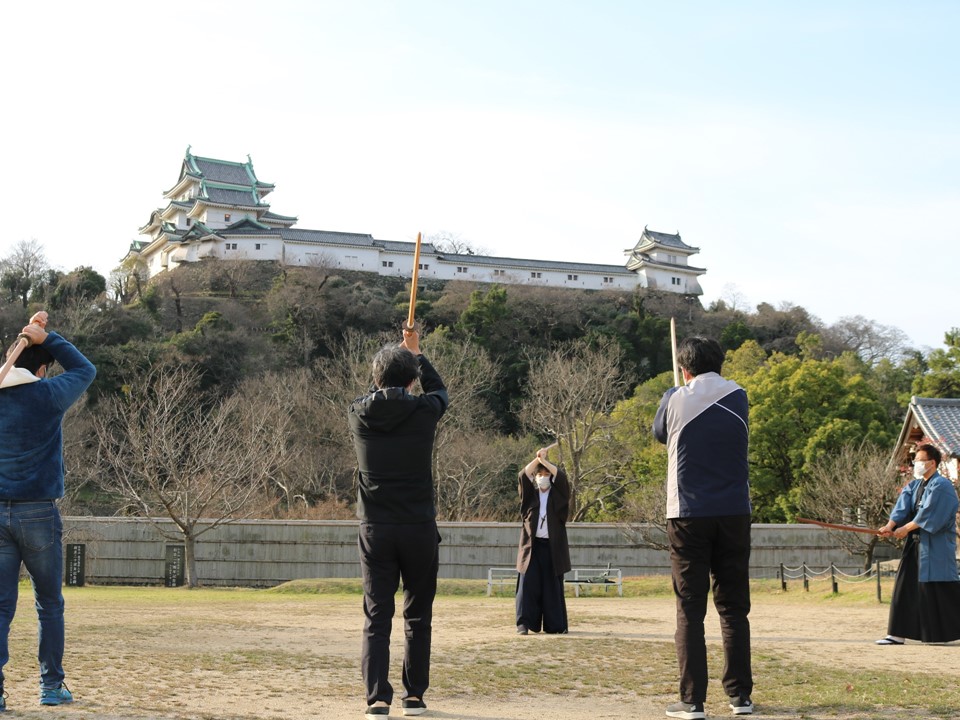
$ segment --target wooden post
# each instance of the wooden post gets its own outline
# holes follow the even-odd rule
[[[31,343],[30,339],[25,335],[21,334],[18,338],[16,345],[12,350],[0,370],[0,382],[2,382],[24,349],[26,349]],[[47,323],[47,316],[46,312],[40,311],[31,318],[30,323],[39,325],[41,328],[45,328]]]
[[[781,583],[781,590],[785,592],[787,589],[787,583],[785,573],[784,565],[781,561],[779,571]]]
[[[831,562],[830,566],[831,576],[832,593],[835,595],[838,594],[838,583],[836,578],[835,569],[835,565]]]
[[[807,573],[807,567],[804,561],[802,564],[803,583],[805,592],[809,592],[809,579]]]
[[[877,602],[881,602],[881,567],[880,562],[878,559],[875,563],[876,585]]]
[[[675,388],[680,386],[680,370],[677,361],[677,349],[676,330],[675,319],[671,316],[670,323],[672,357],[672,363],[674,384]]]
[[[415,253],[414,257],[410,298],[407,325],[407,330],[413,330],[414,326],[417,288],[418,284],[419,266],[419,262],[421,246],[421,233],[418,232],[415,249]]]

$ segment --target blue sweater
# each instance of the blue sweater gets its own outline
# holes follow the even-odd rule
[[[50,500],[62,497],[64,493],[64,475],[62,451],[62,419],[69,407],[81,397],[95,377],[96,369],[74,346],[56,333],[50,333],[42,346],[64,367],[64,372],[52,378],[0,389],[0,500]]]

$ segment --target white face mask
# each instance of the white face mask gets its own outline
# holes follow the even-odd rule
[[[550,476],[542,476],[538,475],[536,478],[536,484],[540,490],[547,490],[550,486]]]
[[[925,476],[927,463],[930,461],[915,461],[913,468],[913,474],[915,479],[921,479]]]

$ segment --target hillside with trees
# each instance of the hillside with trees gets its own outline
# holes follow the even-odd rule
[[[424,283],[416,298],[424,350],[447,382],[453,403],[438,432],[435,468],[438,508],[443,520],[513,520],[516,516],[516,473],[543,444],[558,439],[574,491],[573,510],[576,521],[657,521],[667,454],[648,432],[661,394],[672,383],[669,318],[676,317],[678,335],[703,334],[717,338],[728,352],[724,373],[745,387],[751,400],[751,478],[756,521],[791,521],[839,458],[888,457],[911,394],[960,397],[960,329],[945,332],[947,349],[924,353],[908,346],[904,333],[854,314],[828,326],[799,306],[760,304],[749,310],[733,299],[702,306],[698,299],[658,291],[591,291],[450,281]],[[0,261],[0,336],[7,347],[35,309],[50,312],[50,326],[75,343],[99,368],[86,402],[72,409],[65,426],[67,481],[66,513],[160,515],[173,518],[186,536],[196,531],[198,518],[350,518],[355,500],[354,458],[344,414],[349,401],[367,391],[371,355],[384,343],[398,341],[409,295],[409,280],[316,267],[285,268],[269,262],[207,260],[151,278],[132,261],[105,278],[85,266],[66,273],[51,270],[38,242],[21,242]]]

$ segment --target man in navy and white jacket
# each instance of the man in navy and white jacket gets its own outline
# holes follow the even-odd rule
[[[712,573],[714,602],[719,615],[726,663],[722,681],[734,714],[752,713],[751,693],[753,688],[748,614],[750,609],[749,574],[751,515],[748,472],[748,405],[746,393],[737,384],[720,376],[724,355],[716,340],[695,336],[681,341],[676,356],[686,385],[668,390],[663,396],[653,424],[654,436],[668,448],[667,521],[674,591],[677,599],[677,625],[675,641],[680,673],[680,702],[668,706],[666,716],[694,720],[704,717],[708,678],[704,623]]]

